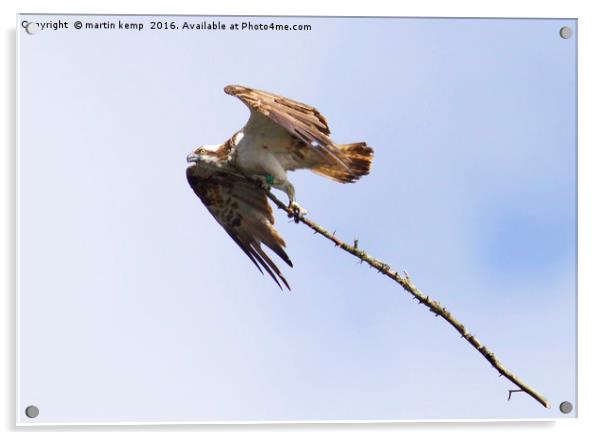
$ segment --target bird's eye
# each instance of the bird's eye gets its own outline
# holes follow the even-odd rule
[[[206,151],[204,148],[200,148],[198,151],[198,154],[203,155],[207,152]]]

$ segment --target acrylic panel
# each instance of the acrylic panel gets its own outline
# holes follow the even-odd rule
[[[576,206],[576,101],[577,21],[573,19],[516,19],[61,15],[21,15],[17,16],[18,156],[18,285],[17,424],[149,423],[475,419],[544,419],[576,417]],[[302,168],[323,167],[320,174],[303,169],[286,174],[306,215],[365,258],[375,257],[385,265],[376,270],[276,207],[258,186],[249,187],[255,201],[237,206],[229,219],[230,231],[256,263],[263,257],[237,232],[259,211],[268,222],[268,202],[293,267],[263,246],[290,286],[290,292],[273,268],[263,268],[264,276],[200,201],[222,204],[246,178],[212,168],[224,181],[197,180],[195,193],[187,180],[187,167],[201,164],[200,156],[230,138],[247,123],[249,110],[223,87],[233,84],[266,91],[309,105],[325,116],[331,133],[299,130],[311,110],[287,107],[287,120],[266,96],[231,88],[238,94],[250,93],[264,124],[251,127],[231,145],[263,166],[277,154],[250,140],[280,132],[288,159]],[[355,180],[367,171],[351,171],[339,145],[366,142],[374,154],[348,151],[370,171],[353,183],[336,183],[337,174]],[[442,307],[432,311],[382,272],[398,273],[400,282],[414,286]],[[279,200],[289,203],[278,173],[253,170]],[[505,377],[485,359],[490,354],[545,401],[541,402]],[[466,328],[463,336],[440,314],[449,312]],[[231,166],[232,157],[227,155],[218,166]],[[326,121],[311,119],[313,129]]]

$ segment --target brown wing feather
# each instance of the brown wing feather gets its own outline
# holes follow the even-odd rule
[[[329,160],[347,167],[348,161],[329,137],[330,131],[324,116],[315,108],[300,102],[264,91],[237,85],[228,85],[224,90],[227,94],[235,96],[248,106],[251,111],[251,117],[248,124],[252,122],[254,118],[261,117],[266,118],[282,128],[306,145],[313,148]]]
[[[292,268],[292,262],[284,250],[285,243],[273,226],[274,222],[273,214],[265,193],[253,184],[244,179],[230,174],[216,173],[209,176],[205,176],[195,172],[195,167],[187,168],[187,180],[197,196],[201,199],[212,215],[261,272],[263,268],[282,289],[279,278],[290,291],[289,285],[276,265],[262,249],[261,245],[265,244]]]

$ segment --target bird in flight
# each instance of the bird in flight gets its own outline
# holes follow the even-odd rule
[[[313,107],[269,92],[236,85],[228,85],[223,91],[238,98],[250,109],[250,117],[245,126],[220,145],[202,145],[187,156],[188,166],[186,172],[188,183],[212,215],[261,272],[266,271],[282,290],[281,281],[290,291],[290,286],[276,265],[265,252],[262,244],[269,248],[292,268],[292,262],[284,250],[285,242],[274,227],[274,218],[265,191],[273,187],[285,192],[289,199],[289,207],[295,214],[295,220],[306,213],[295,200],[295,188],[287,177],[287,172],[302,169],[307,169],[341,183],[352,183],[370,172],[373,150],[363,142],[347,144],[336,144],[330,137],[330,131],[325,118]],[[249,177],[262,184],[256,185]]]

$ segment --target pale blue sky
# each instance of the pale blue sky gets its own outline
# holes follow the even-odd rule
[[[20,366],[18,415],[30,403],[41,407],[36,423],[61,422],[565,417],[556,409],[564,399],[575,403],[576,37],[561,40],[558,31],[565,24],[576,30],[575,20],[472,20],[422,19],[218,18],[225,23],[245,21],[312,24],[309,32],[151,31],[152,17],[126,17],[146,24],[144,31],[44,31],[32,37],[19,28],[20,254]],[[340,185],[305,171],[291,174],[298,198],[313,219],[349,242],[358,237],[365,250],[399,270],[407,270],[418,287],[444,304],[515,373],[550,399],[551,411],[521,393],[506,401],[509,384],[447,325],[414,302],[399,287],[278,212],[275,219],[295,268],[280,265],[294,291],[282,293],[269,277],[262,277],[191,192],[185,178],[186,154],[199,145],[220,143],[246,122],[247,108],[221,91],[230,82],[265,89],[314,105],[327,117],[336,142],[366,141],[376,150],[372,174],[353,185]],[[64,20],[101,21],[109,18],[67,16]],[[204,21],[212,18],[168,17],[167,21]]]

